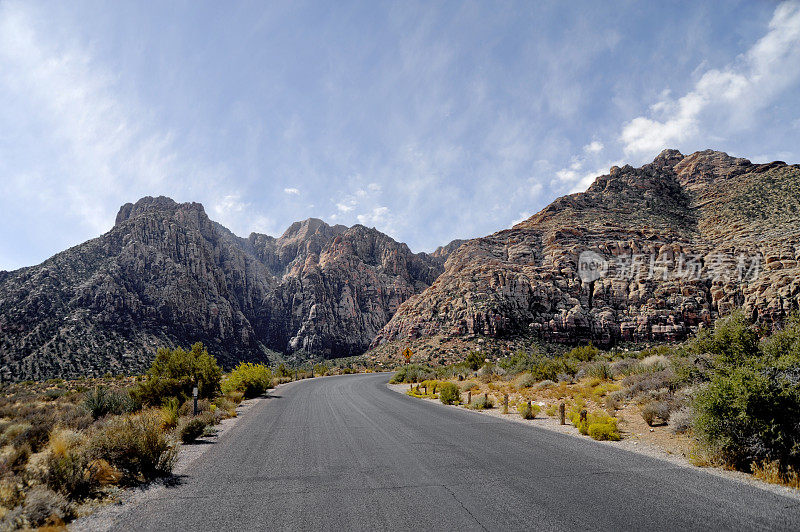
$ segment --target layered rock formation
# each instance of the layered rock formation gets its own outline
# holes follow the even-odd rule
[[[483,335],[497,337],[534,336],[546,341],[567,342],[592,341],[606,346],[623,340],[642,341],[678,340],[736,307],[744,307],[753,317],[769,323],[778,320],[800,305],[800,166],[777,162],[759,165],[710,150],[685,156],[674,150],[665,150],[651,163],[638,168],[614,166],[609,174],[598,177],[586,192],[562,197],[534,216],[512,228],[462,244],[447,260],[444,273],[424,292],[407,300],[372,343],[374,347],[393,340],[435,336],[456,337]]]
[[[145,370],[158,346],[185,345],[202,340],[224,363],[265,358],[270,350],[288,353],[301,351],[330,357],[360,354],[405,299],[427,287],[442,272],[444,259],[411,252],[405,244],[400,244],[374,229],[328,225],[316,218],[294,223],[279,239],[255,233],[243,240],[209,219],[200,203],[179,204],[166,197],[144,199],[121,207],[113,229],[104,235],[63,252],[34,267],[0,274],[0,376],[2,380],[76,376]]]

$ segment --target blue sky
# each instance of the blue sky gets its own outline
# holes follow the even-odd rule
[[[277,236],[293,221],[317,216],[331,223],[372,225],[419,251],[429,251],[453,239],[488,235],[533,214],[560,195],[581,190],[613,164],[649,162],[665,146],[688,152],[712,147],[756,161],[800,162],[800,6],[797,2],[669,2],[657,7],[645,2],[223,2],[0,2],[0,270],[39,263],[50,255],[109,230],[120,205],[146,195],[168,195],[179,201],[202,201],[209,216],[243,236],[255,231]]]

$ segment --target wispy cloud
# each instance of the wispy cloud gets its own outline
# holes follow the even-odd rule
[[[651,106],[649,115],[636,117],[624,126],[621,135],[625,153],[629,155],[651,154],[686,141],[718,132],[712,131],[715,125],[724,131],[749,126],[756,113],[771,103],[780,93],[800,80],[800,5],[796,2],[784,2],[775,9],[766,34],[733,63],[722,69],[712,69],[705,72],[690,91],[676,100],[669,98],[668,94]]]
[[[77,46],[47,42],[47,36],[38,31],[24,3],[8,2],[0,4],[0,79],[4,85],[26,96],[36,111],[51,126],[46,134],[56,143],[63,145],[60,163],[70,169],[68,181],[60,181],[67,176],[43,175],[45,183],[30,182],[30,186],[59,190],[58,203],[79,216],[97,232],[107,230],[113,220],[113,208],[108,198],[127,197],[126,190],[154,190],[169,176],[174,174],[176,163],[172,132],[150,128],[148,113],[134,102],[119,96],[114,75],[96,64],[91,51]]]
[[[297,188],[289,187],[291,188],[284,188],[284,193],[290,195],[299,195],[301,191]]]

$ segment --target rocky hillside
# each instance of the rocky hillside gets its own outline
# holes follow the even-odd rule
[[[265,358],[269,350],[284,352],[309,352],[330,357],[360,354],[405,299],[427,288],[442,271],[445,258],[411,253],[408,247],[371,228],[330,226],[315,218],[295,223],[279,238],[256,234],[242,239],[208,218],[200,203],[179,204],[168,198],[148,198],[121,207],[114,227],[102,236],[58,254],[39,265],[0,274],[0,379],[11,380],[69,377],[116,372],[140,371],[146,368],[157,347],[183,345],[202,340],[224,363]]]
[[[534,216],[512,228],[462,244],[447,260],[444,273],[424,292],[407,300],[372,343],[376,347],[392,341],[435,337],[446,339],[479,335],[503,338],[518,336],[567,343],[586,341],[607,345],[620,341],[659,341],[680,339],[736,307],[743,307],[754,317],[769,323],[798,308],[800,298],[800,166],[782,163],[758,164],[710,150],[685,156],[674,150],[665,150],[651,163],[638,168],[613,166],[609,174],[598,177],[586,192],[562,197]]]

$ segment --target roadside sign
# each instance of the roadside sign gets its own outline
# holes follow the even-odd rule
[[[411,357],[413,353],[410,348],[406,347],[402,353],[405,359],[406,363],[409,363]]]

